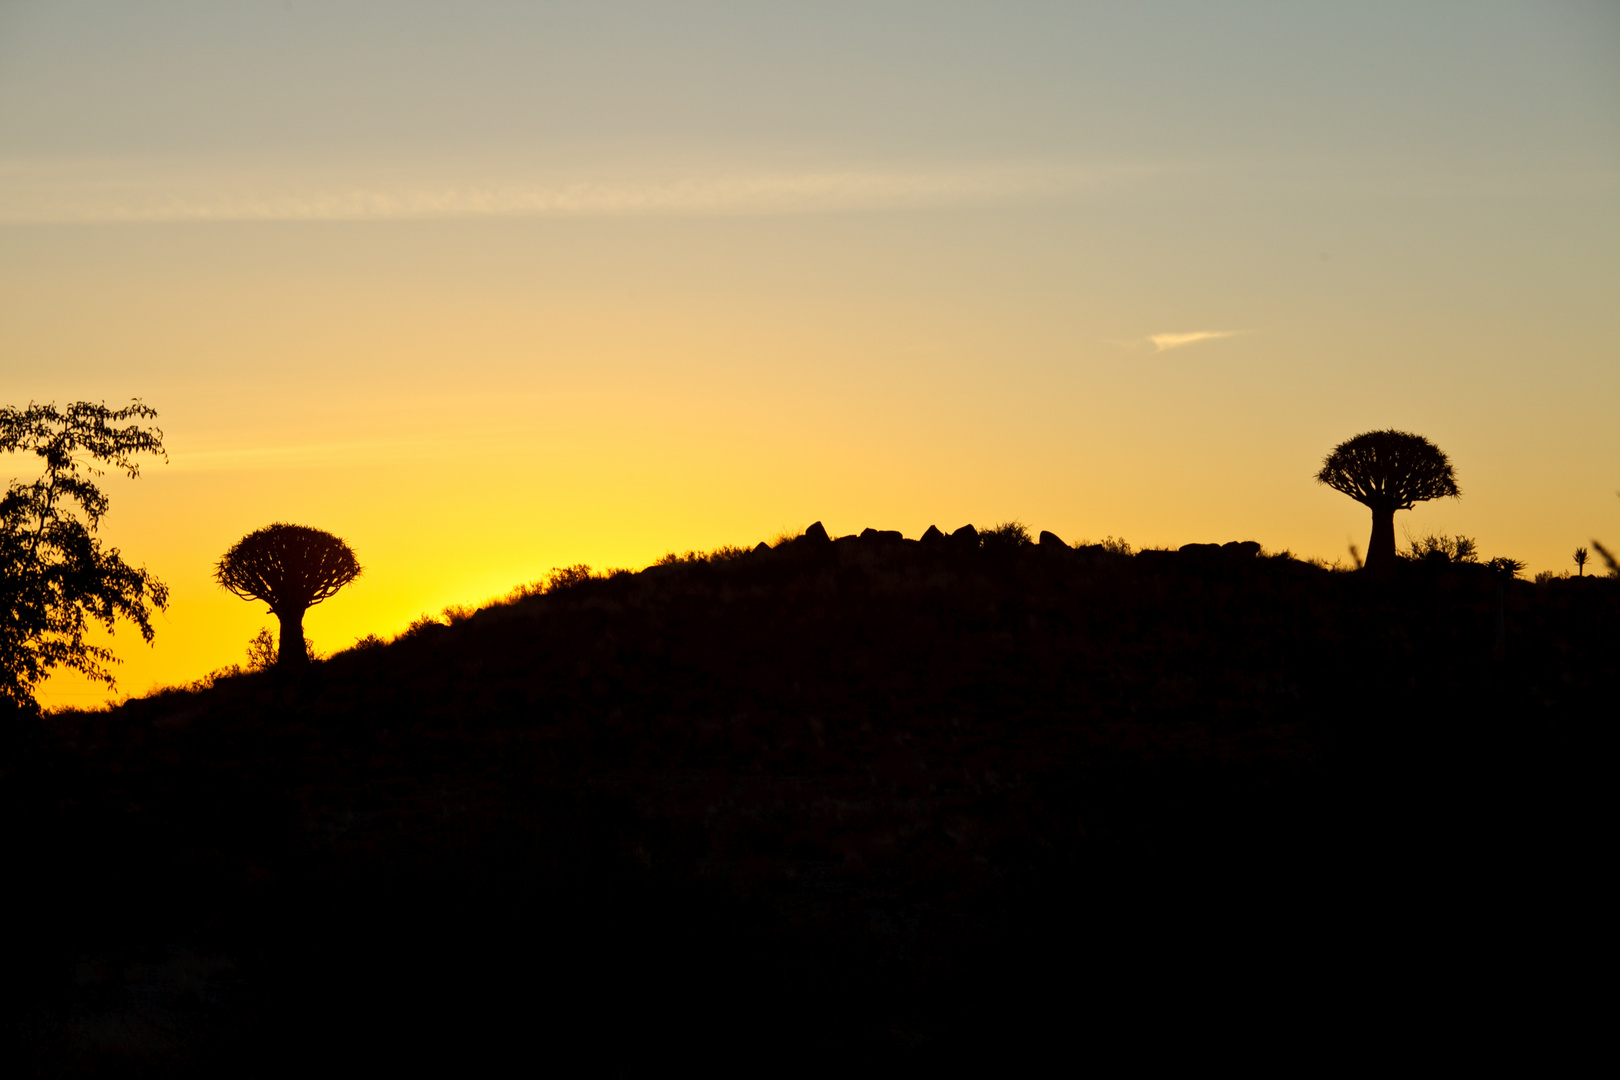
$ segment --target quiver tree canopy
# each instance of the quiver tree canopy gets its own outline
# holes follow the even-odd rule
[[[1451,464],[1445,453],[1422,436],[1394,430],[1363,433],[1338,445],[1326,458],[1316,480],[1371,508],[1373,525],[1365,567],[1373,576],[1385,576],[1393,570],[1395,555],[1393,513],[1412,508],[1417,502],[1460,495]]]
[[[239,597],[264,601],[281,622],[278,667],[296,666],[306,662],[302,622],[306,609],[329,598],[363,572],[349,544],[329,532],[304,526],[275,523],[242,537],[220,560],[215,569],[217,583]]]

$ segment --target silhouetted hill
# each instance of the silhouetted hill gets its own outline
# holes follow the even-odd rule
[[[1372,977],[1389,1003],[1412,989],[1390,973],[1418,958],[1449,979],[1490,981],[1511,941],[1497,929],[1491,963],[1474,951],[1479,930],[1501,916],[1506,880],[1531,876],[1554,892],[1580,872],[1566,841],[1597,805],[1586,769],[1614,705],[1620,580],[1511,581],[1473,564],[1406,564],[1390,586],[1240,545],[1139,552],[1023,543],[1011,532],[909,540],[871,531],[583,580],[324,660],[295,682],[262,672],[132,701],[112,710],[8,721],[5,777],[13,882],[27,882],[10,1012],[18,1051],[53,1068],[281,1074],[329,1047],[367,1066],[514,1053],[615,1075],[691,1059],[716,1072],[1012,1063],[1055,1042],[1102,1047],[1146,1026],[1172,1039],[1238,1039],[1255,1019],[1301,1031],[1345,1021],[1345,988]]]

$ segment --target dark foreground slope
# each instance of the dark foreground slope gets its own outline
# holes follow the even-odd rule
[[[1135,1031],[1139,1053],[1275,1039],[1286,1028],[1390,1032],[1426,1024],[1438,986],[1501,987],[1505,969],[1544,954],[1558,926],[1524,936],[1521,884],[1561,898],[1583,872],[1567,841],[1596,803],[1584,771],[1614,704],[1620,581],[1507,583],[1476,566],[1416,565],[1390,586],[1246,551],[1141,552],[909,542],[875,534],[584,582],[328,660],[296,682],[258,674],[84,713],[8,725],[4,776],[13,914],[7,1036],[21,1061],[42,1071],[275,1074],[348,1057],[361,1067],[510,1055],[570,1072],[641,1074],[692,1060],[713,1071],[1012,1062],[1058,1045],[1091,1054]]]

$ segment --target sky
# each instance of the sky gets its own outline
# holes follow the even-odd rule
[[[114,636],[120,696],[187,682],[244,659],[248,638],[275,619],[213,584],[212,565],[238,537],[273,520],[323,527],[351,542],[366,574],[305,620],[318,651],[331,652],[452,605],[477,604],[563,565],[640,568],[666,552],[749,544],[820,519],[832,533],[1019,521],[1075,542],[1118,536],[1138,547],[1242,539],[1330,562],[1367,543],[1369,512],[1312,479],[1331,446],[1363,431],[1392,427],[1424,434],[1451,455],[1463,495],[1398,515],[1397,534],[1457,533],[1539,570],[1571,571],[1574,547],[1620,537],[1620,7],[1609,3],[715,3],[0,2],[0,403],[142,400],[157,409],[169,454],[132,481],[109,473],[104,540],[173,589],[150,648],[127,626]],[[106,690],[59,675],[39,695],[47,705],[98,705]],[[33,460],[7,456],[0,479],[32,480]]]

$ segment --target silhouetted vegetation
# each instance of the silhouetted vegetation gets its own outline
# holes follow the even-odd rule
[[[1599,542],[1594,540],[1592,546],[1604,560],[1611,576],[1620,576],[1620,563],[1612,553]]]
[[[1478,553],[1476,541],[1472,538],[1432,533],[1426,536],[1410,541],[1411,557],[1420,560],[1465,563],[1478,563]]]
[[[264,601],[280,622],[280,641],[276,665],[287,670],[308,665],[312,651],[306,643],[302,621],[308,608],[329,598],[363,572],[349,544],[327,531],[276,522],[245,536],[222,557],[214,570],[217,583],[240,598]]]
[[[1591,858],[1573,823],[1598,820],[1601,702],[1619,673],[1620,582],[1607,578],[1518,582],[1490,569],[1461,538],[1430,539],[1391,568],[1399,589],[1241,541],[1134,552],[1124,541],[1073,544],[1014,524],[905,538],[887,529],[833,539],[818,525],[773,544],[672,557],[636,574],[569,567],[478,611],[460,610],[317,661],[296,685],[267,673],[233,673],[112,708],[13,725],[0,784],[22,843],[7,869],[28,883],[12,1030],[33,1056],[27,1067],[189,1069],[199,1075],[286,1074],[345,1047],[368,1072],[436,1066],[481,1073],[516,1050],[632,1075],[698,1060],[709,1073],[1030,1069],[1052,1049],[1105,1046],[1126,1031],[1244,1015],[1263,1028],[1310,1031],[1350,986],[1376,985],[1380,1010],[1430,1007],[1433,980],[1410,990],[1395,976],[1413,961],[1492,987],[1509,925],[1536,924],[1538,954],[1561,955],[1557,919],[1537,920],[1509,881],[1557,899]]]
[[[0,696],[18,707],[34,707],[33,690],[55,668],[67,668],[112,688],[116,681],[105,665],[118,662],[111,650],[86,640],[93,622],[112,632],[120,618],[133,623],[147,643],[154,639],[151,612],[165,608],[169,590],[148,571],[127,565],[118,549],[104,549],[96,534],[110,502],[93,480],[104,473],[94,463],[106,463],[133,478],[139,476],[138,454],[165,456],[160,429],[138,422],[155,419],[156,412],[138,401],[116,411],[92,402],[76,402],[59,411],[54,405],[29,405],[26,409],[0,408],[0,453],[31,453],[40,459],[43,475],[29,484],[12,480],[0,504]]]
[[[276,666],[278,662],[278,649],[275,635],[267,628],[262,628],[249,641],[247,649],[248,662],[246,668],[250,671],[266,671]],[[303,639],[306,662],[312,662],[317,658],[312,641],[307,636]]]
[[[1396,554],[1393,521],[1395,511],[1410,509],[1418,502],[1459,495],[1451,463],[1443,452],[1423,437],[1394,430],[1367,432],[1341,443],[1327,456],[1316,480],[1354,498],[1372,511],[1373,523],[1364,567],[1370,576],[1386,579],[1393,576]]]
[[[1410,552],[1401,557],[1428,563],[1457,563],[1483,566],[1491,571],[1512,578],[1518,576],[1525,568],[1524,561],[1505,556],[1492,557],[1481,565],[1476,543],[1472,538],[1432,533],[1415,540],[1409,540]]]
[[[1595,539],[1590,543],[1604,561],[1609,571],[1610,576],[1620,576],[1620,560],[1602,544]]]

